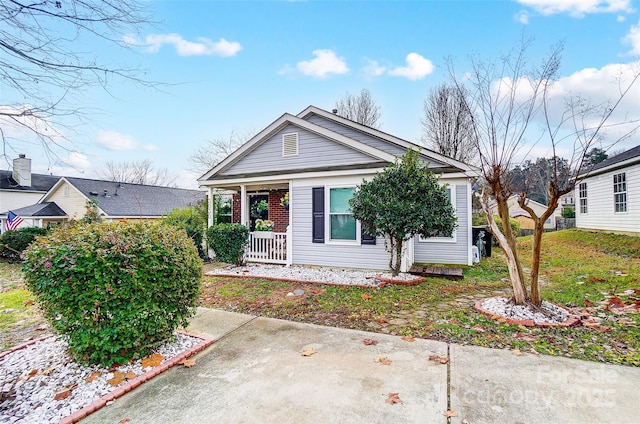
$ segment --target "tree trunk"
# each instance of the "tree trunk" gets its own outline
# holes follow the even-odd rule
[[[531,267],[530,279],[531,297],[531,302],[536,306],[541,306],[542,301],[540,296],[539,287],[539,273],[542,237],[544,230],[544,221],[540,219],[536,219],[533,237]]]
[[[502,198],[498,201],[498,208],[503,224],[503,229],[500,229],[493,218],[488,206],[488,196],[483,193],[481,200],[481,204],[484,210],[493,233],[506,256],[509,273],[514,293],[514,299],[515,303],[521,305],[526,303],[527,297],[527,292],[521,267],[515,246],[515,240],[509,222],[509,214],[506,199]],[[501,216],[506,215],[506,219]]]
[[[392,274],[393,276],[397,276],[399,273],[401,265],[402,256],[402,252],[403,242],[402,238],[397,238],[396,237],[394,246],[392,246],[392,250],[395,251],[395,265],[391,268]],[[393,253],[392,256],[393,258]]]

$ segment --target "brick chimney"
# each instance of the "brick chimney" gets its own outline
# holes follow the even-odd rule
[[[13,179],[17,181],[18,185],[23,186],[31,186],[31,159],[27,158],[25,154],[20,154],[19,157],[13,160]]]

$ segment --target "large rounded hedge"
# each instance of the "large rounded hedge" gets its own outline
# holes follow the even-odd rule
[[[145,222],[134,223],[82,224],[57,229],[34,242],[24,253],[24,273],[27,286],[36,296],[46,316],[57,331],[68,336],[70,353],[80,362],[101,364],[107,366],[147,355],[156,347],[172,337],[174,330],[181,325],[185,325],[194,312],[200,287],[202,263],[195,247],[184,231],[171,226]]]

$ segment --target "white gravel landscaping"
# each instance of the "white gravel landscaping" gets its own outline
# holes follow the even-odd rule
[[[542,301],[541,312],[534,311],[527,306],[511,304],[508,299],[503,297],[486,298],[481,305],[482,309],[488,312],[507,318],[518,320],[531,320],[537,323],[552,323],[559,324],[564,322],[569,316],[569,312],[563,308],[551,303]]]
[[[119,387],[111,385],[106,381],[113,377],[113,372],[108,369],[95,366],[84,366],[73,362],[66,351],[67,344],[63,337],[49,337],[0,358],[0,423],[32,424],[56,423]],[[176,340],[158,348],[155,352],[165,356],[165,361],[203,342],[202,339],[182,334],[176,332]],[[122,373],[132,371],[137,377],[152,368],[142,368],[140,360],[115,368]],[[54,400],[55,394],[66,387],[72,388],[70,395],[62,400]],[[91,381],[86,380],[96,371],[101,375]]]
[[[389,272],[320,267],[285,266],[277,265],[249,264],[241,267],[235,266],[230,266],[207,272],[206,275],[224,275],[266,277],[273,278],[298,280],[303,281],[348,285],[379,287],[381,282],[375,279],[379,275],[385,278],[393,278]],[[402,273],[392,279],[396,280],[401,280],[405,281],[415,279],[414,275]]]

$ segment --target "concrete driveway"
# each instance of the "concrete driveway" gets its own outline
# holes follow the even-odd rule
[[[194,357],[198,363],[192,368],[174,367],[84,419],[82,423],[118,423],[125,419],[130,423],[431,423],[447,423],[446,410],[453,410],[458,414],[450,419],[449,423],[635,423],[640,422],[637,408],[640,403],[640,369],[528,354],[519,356],[507,351],[465,346],[420,339],[410,342],[394,336],[255,317],[201,308],[189,327],[189,331],[216,338],[217,342]],[[428,359],[433,355],[450,359],[447,365]],[[389,393],[397,393],[401,403],[388,403]],[[300,353],[311,348],[317,353],[305,357]],[[376,345],[364,345],[363,339],[377,340]],[[388,366],[380,362],[380,357],[392,361]]]

